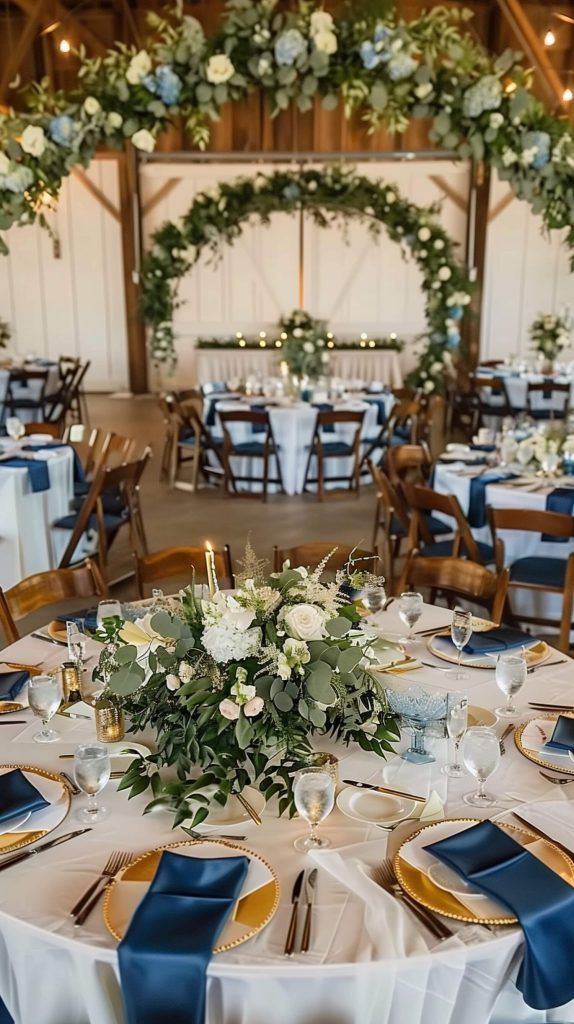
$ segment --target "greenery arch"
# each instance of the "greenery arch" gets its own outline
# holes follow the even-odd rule
[[[375,237],[385,228],[390,238],[400,244],[405,254],[410,253],[421,270],[426,299],[428,339],[421,354],[416,373],[417,382],[429,393],[440,389],[460,341],[460,323],[470,299],[470,286],[465,269],[456,257],[454,244],[437,219],[439,206],[420,207],[404,198],[395,185],[369,179],[347,166],[334,165],[319,169],[290,170],[239,178],[198,194],[186,215],[178,223],[167,222],[152,235],[152,247],[144,259],[141,276],[143,316],[152,329],[151,349],[157,363],[173,362],[176,357],[172,322],[179,282],[206,249],[218,257],[223,247],[239,237],[245,224],[254,217],[266,225],[275,211],[294,213],[302,208],[321,227],[359,219]]]

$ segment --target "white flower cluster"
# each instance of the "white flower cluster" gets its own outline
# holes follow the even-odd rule
[[[203,603],[203,608],[205,625],[202,636],[202,641],[205,649],[217,663],[224,664],[234,660],[240,661],[257,655],[261,647],[262,637],[261,628],[251,626],[256,615],[252,609],[245,608],[232,596],[218,592],[212,601]]]

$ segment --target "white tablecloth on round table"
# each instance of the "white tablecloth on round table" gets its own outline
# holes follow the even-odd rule
[[[279,449],[279,458],[284,488],[288,495],[302,493],[307,465],[318,410],[307,403],[299,402],[288,405],[268,406],[268,410],[273,434]],[[365,411],[362,433],[363,438],[377,435],[378,404],[358,401],[336,405],[335,410]],[[262,477],[262,459],[239,458],[235,457],[231,461],[233,471],[238,475]],[[262,435],[252,432],[252,424],[239,422],[228,425],[235,444],[260,440]],[[350,474],[352,467],[352,458],[344,457],[326,459],[326,478]],[[335,424],[335,433],[325,433],[324,438],[326,442],[337,440],[352,443],[356,424]],[[238,401],[223,401],[217,403],[216,409],[223,411],[245,410],[250,408],[249,404]],[[217,415],[214,436],[221,436],[221,427]],[[313,458],[310,470],[310,476],[316,476],[316,466]],[[271,459],[270,475],[275,475],[275,460]],[[257,491],[259,484],[241,486]],[[262,406],[266,402],[263,397],[256,402]],[[389,408],[394,400],[389,395]]]
[[[337,808],[322,826],[342,860],[332,851],[316,856],[320,867],[310,953],[286,959],[282,954],[289,917],[291,888],[298,871],[312,861],[293,849],[293,839],[304,830],[301,820],[278,820],[273,806],[264,812],[262,826],[241,826],[248,846],[259,852],[276,868],[281,884],[280,908],[270,924],[250,942],[212,959],[209,969],[207,1024],[386,1024],[506,1024],[574,1021],[574,1003],[549,1013],[529,1010],[509,979],[516,976],[521,938],[519,929],[485,929],[463,925],[457,936],[437,945],[394,900],[368,881],[363,899],[344,882],[356,856],[374,865],[386,855],[387,838],[379,829],[346,819]],[[123,1024],[117,969],[116,943],[106,931],[100,908],[92,913],[83,929],[75,930],[67,911],[102,868],[112,849],[140,852],[187,837],[180,831],[172,832],[170,816],[165,811],[142,816],[149,794],[129,800],[111,780],[104,795],[111,815],[86,835],[11,868],[0,877],[0,993],[18,1024]],[[448,780],[441,772],[441,760],[429,767],[407,765],[398,758],[387,764],[357,749],[336,748],[342,761],[340,777],[377,781],[392,781],[413,791],[436,789],[446,801],[447,817],[470,815],[462,796],[476,785],[469,777]],[[1,762],[44,766],[56,771],[67,764],[57,758],[91,735],[91,724],[56,718],[63,742],[47,747],[30,741],[39,724],[1,728]],[[495,812],[515,806],[521,800],[570,798],[547,783],[508,740],[507,751],[488,787],[507,802]],[[517,701],[521,707],[534,698],[558,701],[571,698],[572,661],[531,675]],[[503,700],[490,671],[470,670],[466,687],[471,704],[494,708]],[[52,645],[26,637],[4,653],[12,659],[56,664],[65,656]],[[412,678],[430,687],[449,687],[448,677],[433,669],[419,669]],[[418,627],[445,624],[451,618],[448,610],[426,607]],[[386,629],[403,630],[393,606],[380,617]],[[71,815],[58,828],[62,835],[76,827]],[[445,755],[445,741],[437,740],[435,750],[440,759]],[[411,652],[431,658],[421,641]]]
[[[266,349],[262,350],[221,349],[198,349],[196,353],[197,378],[200,385],[213,381],[230,381],[258,373],[264,376],[270,376],[277,373],[281,359],[281,350]],[[403,374],[401,369],[399,353],[392,350],[371,351],[358,349],[332,352],[330,356],[329,375],[346,379],[358,379],[367,382],[378,381],[390,387],[401,387],[403,383]]]
[[[58,391],[60,384],[59,368],[57,363],[52,363],[47,366],[28,364],[26,368],[36,371],[48,370],[48,374],[45,392],[46,397],[52,395]],[[40,397],[42,386],[42,380],[31,380],[25,386],[20,382],[14,386],[13,392],[15,396],[36,399]],[[0,367],[0,407],[4,406],[10,373],[9,369]],[[37,411],[22,409],[17,411],[19,419],[25,423],[38,421],[41,417]]]
[[[50,485],[48,490],[33,493],[27,468],[6,467],[0,461],[0,587],[7,589],[29,575],[56,567],[59,563],[69,539],[70,531],[51,528],[54,521],[69,514],[71,501],[74,494],[74,457],[72,447],[63,447],[53,450],[47,463]],[[18,455],[18,445],[13,454]]]
[[[527,408],[528,383],[541,383],[549,378],[533,373],[513,374],[507,370],[497,368],[485,370],[484,375],[500,377],[504,380],[509,401],[513,409],[519,411]],[[546,411],[550,414],[564,409],[564,394],[559,392],[546,399],[542,392],[535,392],[532,397],[531,403],[533,411]],[[494,408],[504,403],[504,395],[492,394],[492,388],[482,388],[482,399]],[[557,376],[551,379],[557,384],[570,384],[570,394],[567,406],[572,405],[574,397],[574,381],[571,377]],[[480,372],[476,377],[480,381]]]

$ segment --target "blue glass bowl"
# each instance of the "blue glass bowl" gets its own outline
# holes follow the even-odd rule
[[[385,692],[389,708],[401,717],[405,725],[412,729],[412,744],[401,756],[406,760],[415,763],[429,763],[436,761],[434,757],[425,747],[425,730],[430,723],[446,718],[447,708],[447,693],[425,690],[421,687],[414,685],[405,690],[398,691],[387,688]]]

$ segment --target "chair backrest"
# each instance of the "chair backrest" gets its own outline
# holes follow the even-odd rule
[[[402,428],[405,433],[408,428],[410,442],[414,444],[418,439],[419,429],[418,422],[422,412],[422,406],[419,397],[399,399],[395,404],[392,409],[386,424],[386,433],[389,441],[398,429]]]
[[[61,436],[61,430],[59,424],[50,422],[29,422],[24,424],[25,434],[27,436],[34,434],[47,434],[58,441]]]
[[[512,409],[505,378],[494,375],[490,376],[480,375],[475,375],[473,379],[474,391],[479,403],[480,408],[485,414],[500,415],[502,411],[505,414]]]
[[[222,381],[213,381],[201,385],[201,392],[202,396],[206,397],[215,393],[225,393],[228,389],[226,382]]]
[[[30,576],[6,591],[0,590],[0,625],[8,641],[13,642],[19,638],[16,621],[43,607],[72,599],[96,596],[103,597],[107,592],[107,588],[96,563],[87,559],[83,564],[73,568],[56,569]]]
[[[161,580],[177,577],[188,577],[191,584],[193,568],[197,576],[198,582],[202,582],[206,575],[205,547],[176,546],[159,551],[140,558],[134,552],[138,590],[141,598],[146,597],[145,587]],[[235,585],[232,561],[229,545],[226,544],[221,551],[214,551],[215,570],[220,587],[231,588]]]
[[[369,459],[369,466],[377,491],[377,497],[381,503],[381,507],[384,511],[384,520],[380,520],[384,531],[389,535],[392,531],[393,516],[397,519],[405,535],[408,535],[410,527],[410,516],[402,491],[392,483],[387,474]]]
[[[406,444],[394,446],[388,445],[385,456],[385,462],[390,480],[395,484],[404,479],[409,475],[422,483],[428,478],[432,465],[432,460],[428,446],[424,441],[419,444]]]
[[[409,536],[409,544],[411,548],[419,546],[419,538],[426,543],[431,543],[433,539],[425,522],[425,514],[437,512],[454,520],[456,533],[452,550],[453,555],[459,556],[462,548],[465,555],[473,561],[482,564],[483,560],[478,547],[456,496],[449,494],[442,494],[428,487],[402,482],[402,488],[406,503],[411,511],[411,528]]]
[[[555,393],[569,396],[570,394],[571,387],[569,383],[561,383],[550,380],[546,381],[534,382],[528,382],[527,389],[527,394],[547,394],[551,395]]]
[[[229,426],[234,423],[247,423],[258,429],[258,436],[268,450],[273,443],[273,436],[270,419],[267,411],[263,410],[239,410],[217,411],[223,432],[223,450],[228,454],[232,451],[235,442]]]
[[[454,557],[424,557],[416,549],[410,553],[404,568],[399,586],[400,590],[423,588],[443,592],[450,598],[459,598],[486,608],[492,620],[498,624],[502,620],[508,587],[509,572],[508,567],[499,572],[492,572],[475,562]]]
[[[136,443],[135,439],[122,435],[114,433],[108,433],[104,439],[100,450],[95,452],[95,465],[103,463],[107,467],[113,467],[118,465],[122,465],[133,460],[136,447]]]
[[[355,571],[365,571],[378,573],[379,552],[371,552],[335,542],[313,542],[298,545],[288,548],[280,548],[275,545],[273,559],[275,571],[280,571],[285,561],[289,561],[292,567],[302,566],[306,568],[314,569],[330,554],[326,569],[333,571],[344,568],[352,561],[352,565]]]
[[[574,538],[574,517],[568,514],[543,510],[527,510],[516,508],[496,508],[492,506],[487,506],[487,513],[494,540],[497,570],[504,564],[504,544],[502,538],[498,535],[502,531],[528,531],[565,539]]]
[[[393,394],[397,400],[410,402],[417,399],[418,393],[416,388],[402,387],[392,388]]]

